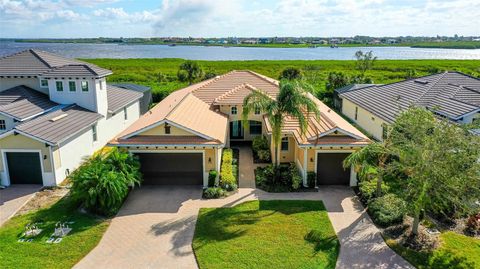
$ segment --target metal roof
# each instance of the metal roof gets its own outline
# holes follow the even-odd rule
[[[109,84],[111,85],[119,87],[126,89],[132,90],[140,92],[145,92],[150,90],[152,88],[145,86],[136,84],[128,83],[113,83]]]
[[[79,132],[88,128],[102,117],[102,115],[88,110],[76,105],[71,105],[64,107],[16,126],[14,130],[18,130],[20,133],[24,133],[50,144],[55,145],[73,136]]]
[[[134,102],[143,97],[143,93],[128,89],[122,88],[107,84],[107,94],[108,110],[110,113],[114,113],[128,105]]]
[[[466,114],[473,113],[480,110],[480,79],[464,74],[457,72],[445,72],[439,74],[431,75],[390,84],[368,87],[350,91],[340,94],[340,97],[349,100],[386,121],[391,123],[400,112],[405,110],[412,106],[418,106],[423,107],[454,120],[458,120]]]
[[[45,94],[39,92],[28,87],[22,85],[11,88],[4,91],[0,92],[0,113],[4,114],[17,120],[22,121],[34,116],[39,115],[48,111],[59,105],[57,103],[50,101],[49,97]]]
[[[351,84],[344,86],[340,88],[334,90],[339,94],[344,93],[350,91],[364,88],[377,85],[382,85],[380,84]]]
[[[110,70],[104,69],[92,64],[76,60],[70,59],[43,51],[30,49],[0,58],[0,76],[39,76],[45,74],[49,74],[47,76],[64,74],[66,76],[89,76],[102,77],[113,73]]]

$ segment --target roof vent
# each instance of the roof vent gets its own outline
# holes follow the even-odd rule
[[[428,84],[429,82],[428,81],[416,79],[415,81],[414,79],[414,82],[422,84]]]
[[[62,114],[51,119],[50,120],[51,122],[55,122],[59,120],[68,116],[69,115],[65,113],[63,114]]]

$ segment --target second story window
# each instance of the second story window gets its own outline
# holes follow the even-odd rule
[[[0,120],[0,130],[6,130],[6,121],[4,120]]]
[[[281,150],[284,151],[288,151],[289,144],[288,141],[288,137],[283,137],[281,141]]]
[[[56,81],[56,91],[61,92],[63,91],[63,82],[61,81]]]
[[[125,107],[123,108],[124,114],[124,120],[128,120],[127,107]]]
[[[82,92],[88,92],[89,88],[88,90],[88,81],[83,81],[82,80],[81,85]]]
[[[166,122],[164,126],[165,130],[165,134],[170,134],[171,133],[171,129],[170,124],[169,126]]]
[[[40,81],[40,87],[44,88],[48,88],[48,80],[44,79],[43,79],[41,80]]]
[[[92,125],[91,129],[92,131],[92,138],[93,142],[96,142],[98,140],[97,131],[97,125],[95,124],[96,125]]]
[[[358,120],[358,107],[355,107],[355,117],[354,115],[355,120]]]
[[[236,115],[237,113],[237,106],[236,108],[235,106],[231,108],[231,113],[232,115]]]
[[[255,115],[259,115],[261,113],[260,108],[255,108],[255,112],[254,110]]]
[[[69,81],[69,91],[71,92],[75,92],[76,90],[76,82],[74,81]]]

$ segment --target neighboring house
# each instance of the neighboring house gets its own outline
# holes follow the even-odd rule
[[[82,160],[101,148],[110,140],[140,117],[140,104],[143,93],[106,84],[106,77],[113,72],[87,63],[65,58],[46,52],[35,50],[26,50],[0,59],[0,184],[4,185],[28,183],[49,186],[57,185],[65,179],[68,174],[78,167]]]
[[[338,111],[342,111],[342,99],[340,96],[340,94],[350,91],[357,90],[363,88],[372,86],[377,84],[351,84],[347,85],[337,89],[335,89],[333,99],[333,104],[336,110],[337,109]]]
[[[436,74],[385,85],[375,85],[371,86],[344,92],[339,95],[342,101],[342,113],[379,140],[383,140],[387,132],[387,126],[394,122],[395,118],[403,111],[412,106],[424,107],[439,116],[447,118],[455,122],[462,123],[470,123],[480,120],[480,79],[464,74],[457,72],[443,72],[445,73]]]
[[[248,118],[248,128],[244,128],[242,121],[242,106],[245,97],[253,91],[261,91],[275,98],[279,91],[279,83],[275,80],[250,71],[234,71],[190,86],[172,93],[149,111],[116,138],[109,143],[113,146],[124,147],[139,156],[145,184],[183,184],[207,186],[209,170],[220,170],[222,149],[230,146],[232,141],[251,141],[255,136],[266,135],[271,141],[271,129],[268,119],[259,111],[252,111]],[[326,184],[356,185],[356,175],[349,170],[343,169],[342,162],[348,154],[370,142],[368,138],[337,114],[309,93],[309,97],[316,102],[321,112],[321,117],[317,121],[313,116],[308,118],[308,128],[304,135],[300,135],[298,120],[288,117],[283,130],[280,157],[282,162],[295,163],[302,173],[305,185],[308,170],[317,172],[319,185]]]

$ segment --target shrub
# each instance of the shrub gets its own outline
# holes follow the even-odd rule
[[[367,204],[375,198],[376,198],[376,194],[377,182],[376,180],[362,180],[364,181],[360,181],[358,185],[360,193],[361,199],[363,202]],[[389,189],[388,185],[387,185],[382,180],[382,192],[386,193]]]
[[[284,79],[291,80],[300,79],[302,76],[301,70],[297,68],[293,67],[286,67],[281,73],[279,77],[279,79]]]
[[[205,73],[203,79],[204,80],[210,79],[216,77],[217,75],[215,72],[209,71]]]
[[[266,137],[262,135],[263,136],[257,136],[253,138],[252,143],[252,150],[255,152],[257,152],[261,150],[268,150],[269,148],[268,141]]]
[[[467,219],[465,230],[465,231],[467,234],[472,235],[480,234],[480,213],[472,215]]]
[[[108,152],[102,152],[88,159],[76,170],[69,177],[72,183],[71,191],[73,199],[83,205],[88,211],[106,216],[113,216],[120,208],[128,194],[129,188],[140,184],[141,179],[141,175],[139,171],[140,164],[137,158],[129,154],[127,151],[115,148]]]
[[[271,160],[271,155],[270,150],[259,150],[258,152],[257,150],[257,155],[259,160],[263,162],[267,162]]]
[[[206,189],[204,189],[203,194],[203,198],[208,199],[215,199],[220,198],[226,196],[226,192],[222,188],[214,187],[210,187]]]
[[[316,173],[312,171],[311,172],[307,172],[307,183],[309,188],[314,188],[316,183],[317,177]]]
[[[374,199],[369,205],[367,210],[370,215],[375,223],[381,226],[386,227],[402,222],[404,217],[406,213],[406,205],[405,201],[393,194],[387,194],[387,195]]]
[[[290,180],[292,189],[296,190],[299,188],[300,188],[302,181],[302,177],[297,167],[294,163],[291,163],[289,168],[290,176]]]
[[[222,157],[221,174],[220,185],[224,188],[229,188],[234,184],[236,184],[236,178],[234,177],[233,170],[232,162],[233,158],[233,153],[232,149],[224,149]]]
[[[216,170],[211,170],[210,172],[209,170],[208,183],[208,187],[214,187],[216,182],[215,183],[218,174]]]

